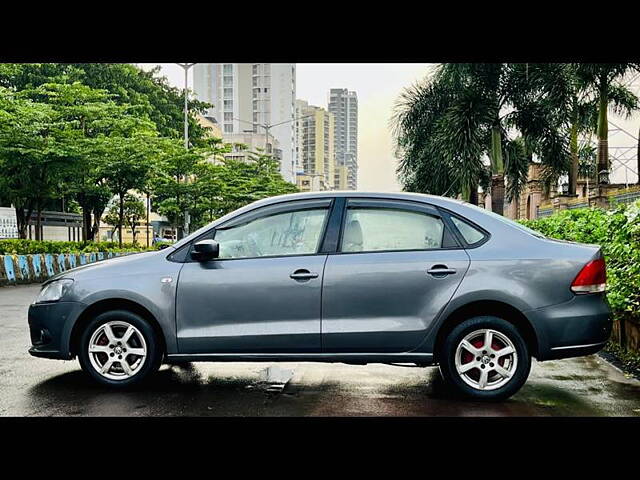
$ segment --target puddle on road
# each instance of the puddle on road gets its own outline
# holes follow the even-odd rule
[[[258,386],[270,393],[281,393],[294,375],[294,370],[282,368],[276,365],[274,365],[266,368],[259,372],[259,379]],[[250,385],[246,388],[252,387]]]

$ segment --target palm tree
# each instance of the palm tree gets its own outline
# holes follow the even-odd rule
[[[628,116],[636,109],[638,100],[633,93],[620,83],[622,72],[633,70],[633,64],[617,64],[616,69],[610,64],[606,65],[569,63],[562,63],[537,65],[533,68],[532,79],[556,120],[556,128],[564,132],[569,139],[571,159],[568,170],[569,176],[569,194],[575,194],[578,174],[579,150],[579,136],[586,134],[597,134],[599,139],[600,163],[598,171],[608,168],[608,162],[601,160],[607,158],[606,149],[608,129],[607,112],[611,105],[616,113]],[[600,85],[598,76],[593,71],[609,68],[616,71],[619,78],[610,77],[605,86]],[[602,98],[608,99],[604,104]]]
[[[530,70],[530,77],[531,87],[538,92],[540,102],[546,106],[548,117],[556,130],[568,138],[570,159],[567,168],[569,180],[568,185],[568,193],[573,196],[576,192],[578,173],[579,151],[579,136],[584,133],[595,129],[596,106],[589,94],[588,86],[576,73],[577,64],[559,63],[533,64]],[[562,167],[558,165],[559,169],[558,173],[562,173]]]
[[[439,79],[441,68],[438,67],[421,83],[412,86],[404,90],[397,102],[392,120],[393,131],[396,138],[397,154],[400,160],[398,172],[406,190],[447,195],[462,193],[464,198],[477,203],[477,187],[480,176],[485,169],[481,159],[486,149],[486,135],[478,132],[483,120],[476,115],[473,109],[461,112],[467,117],[463,124],[453,120],[457,110],[465,110],[459,103],[454,105],[455,92],[451,85]]]
[[[518,195],[526,179],[528,164],[534,153],[554,169],[566,164],[566,143],[551,120],[549,107],[539,100],[538,90],[530,86],[528,80],[528,66],[523,64],[444,64],[437,67],[435,72],[422,83],[405,90],[397,103],[392,121],[400,160],[399,173],[406,188],[442,194],[452,190],[461,192],[466,199],[475,191],[485,168],[481,160],[485,154],[490,159],[492,211],[502,214],[504,209],[505,189],[505,173],[508,179],[506,195],[507,200]],[[508,134],[516,129],[522,138],[514,143]]]
[[[608,148],[608,110],[612,106],[615,113],[629,116],[638,106],[638,98],[621,83],[625,76],[634,72],[640,72],[640,63],[588,63],[586,64],[576,64],[576,74],[580,81],[587,85],[598,105],[597,128],[598,147],[597,158],[597,171],[609,171]],[[600,184],[600,178],[597,183]]]

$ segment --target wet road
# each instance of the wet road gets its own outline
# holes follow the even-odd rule
[[[517,395],[502,403],[467,402],[452,398],[442,383],[437,368],[413,368],[375,364],[364,366],[304,363],[202,363],[183,366],[163,366],[158,374],[144,386],[128,391],[114,391],[95,385],[81,372],[77,361],[58,361],[33,358],[26,352],[30,344],[26,318],[28,306],[39,290],[39,285],[0,288],[0,416],[349,416],[640,416],[640,381],[628,378],[598,356],[593,356],[534,364],[528,382]]]

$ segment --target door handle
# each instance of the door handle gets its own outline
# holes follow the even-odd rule
[[[434,265],[433,267],[428,270],[427,271],[428,274],[438,277],[439,276],[444,276],[456,273],[456,269],[450,268],[449,268],[445,265]]]
[[[299,269],[289,275],[291,276],[289,277],[295,280],[306,280],[316,278],[319,276],[318,273],[308,271],[310,270],[303,269]]]

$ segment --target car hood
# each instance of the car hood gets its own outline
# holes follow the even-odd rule
[[[79,278],[94,278],[113,275],[120,271],[128,271],[133,267],[154,257],[161,256],[165,257],[174,250],[171,246],[160,251],[155,251],[134,253],[123,256],[101,260],[90,264],[82,265],[55,275],[47,280],[44,285],[60,278],[68,278],[72,279]]]

